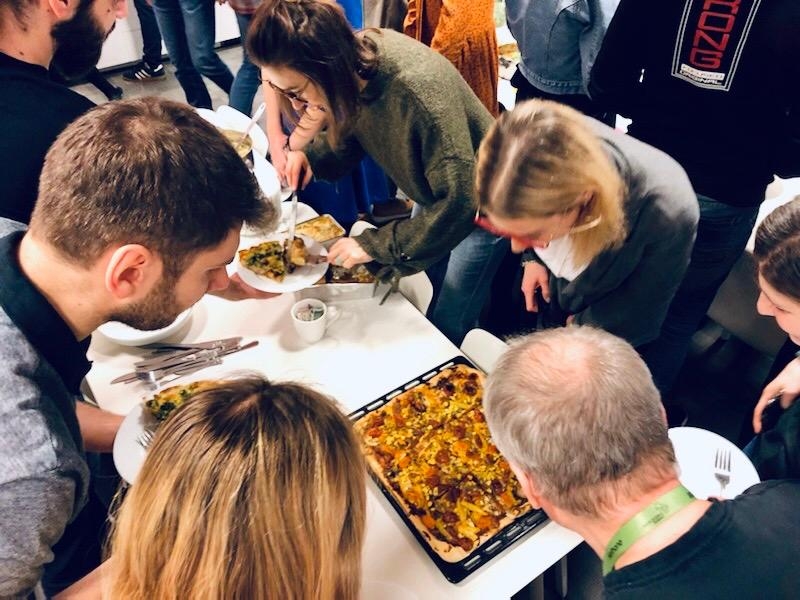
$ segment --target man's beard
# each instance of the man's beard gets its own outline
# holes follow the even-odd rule
[[[160,329],[167,326],[173,322],[183,310],[178,305],[175,299],[174,293],[177,277],[165,274],[155,289],[145,298],[141,301],[117,312],[112,315],[109,320],[118,321],[139,330],[148,331]]]
[[[78,7],[75,15],[71,20],[59,23],[54,26],[51,33],[55,43],[55,51],[50,67],[54,69],[66,80],[75,80],[88,74],[97,64],[101,55],[103,43],[113,29],[105,32],[92,13],[93,0],[83,0]]]

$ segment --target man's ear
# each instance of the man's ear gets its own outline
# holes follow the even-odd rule
[[[55,17],[57,22],[66,21],[72,18],[75,14],[80,0],[44,0],[48,9]]]
[[[105,286],[109,293],[117,300],[137,300],[147,295],[161,277],[163,269],[162,261],[154,253],[144,246],[137,244],[129,244],[120,247],[113,251],[107,262],[105,270]]]
[[[542,508],[541,496],[536,485],[534,477],[517,465],[510,461],[511,468],[517,478],[524,493],[530,504],[537,509]]]

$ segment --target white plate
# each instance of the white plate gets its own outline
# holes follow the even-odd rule
[[[282,197],[281,187],[277,172],[271,163],[258,153],[253,153],[253,172],[262,191],[275,208],[279,208]]]
[[[178,317],[169,325],[160,329],[149,331],[144,331],[136,329],[122,323],[114,321],[103,324],[97,330],[101,335],[114,342],[126,346],[140,346],[160,341],[178,332],[189,319],[193,308],[189,308],[178,315]]]
[[[714,432],[692,427],[678,427],[669,430],[669,436],[672,441],[680,471],[680,481],[698,498],[718,497],[733,498],[760,481],[755,468],[745,454],[731,442]],[[720,493],[720,486],[714,475],[714,462],[717,449],[731,450],[731,478],[723,493]]]
[[[219,128],[244,132],[250,121],[250,117],[228,106],[221,106],[215,111],[200,108],[196,110],[203,118]],[[250,131],[250,136],[253,142],[253,149],[257,152],[266,157],[268,153],[268,140],[264,132],[257,123]]]
[[[131,411],[124,419],[115,437],[112,451],[115,467],[122,478],[127,482],[133,484],[144,462],[147,452],[136,440],[142,435],[146,429],[154,429],[158,426],[158,422],[143,403],[153,397],[157,391],[148,390],[143,383],[126,384],[121,390],[133,390],[132,394],[137,397],[137,403]],[[204,380],[220,380],[237,374],[231,371],[223,365],[210,367],[189,375],[164,384],[162,389]]]
[[[146,450],[136,440],[148,427],[155,424],[156,420],[145,408],[143,404],[139,402],[124,419],[116,435],[113,446],[113,458],[116,469],[122,478],[129,484],[133,484],[146,456]]]
[[[298,291],[312,286],[323,277],[329,265],[325,262],[319,264],[296,267],[293,273],[287,274],[283,281],[279,282],[257,274],[244,267],[237,258],[236,265],[236,271],[244,282],[259,290],[274,293],[284,293]],[[310,255],[315,256],[320,255],[324,256],[328,253],[323,246],[311,238],[303,235],[297,235],[303,240]],[[277,234],[254,242],[250,245],[257,245],[261,242],[286,239],[286,234]]]

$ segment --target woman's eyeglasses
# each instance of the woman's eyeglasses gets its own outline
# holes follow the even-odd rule
[[[547,241],[542,241],[539,237],[521,236],[515,235],[503,230],[499,229],[491,223],[487,216],[481,213],[480,208],[477,208],[474,220],[474,224],[494,235],[507,239],[513,239],[527,247],[533,247],[546,248],[554,238],[552,233]],[[572,226],[566,234],[567,235],[583,232],[598,226],[603,218],[599,216],[584,223]]]
[[[306,84],[301,89],[296,92],[280,88],[269,80],[263,79],[259,79],[263,83],[267,83],[272,89],[286,98],[294,104],[300,105],[303,110],[312,110],[322,112],[326,112],[326,108],[322,105],[310,103],[299,95],[307,88],[311,80],[307,78]]]

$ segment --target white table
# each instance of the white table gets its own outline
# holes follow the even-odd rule
[[[195,341],[241,335],[261,342],[255,349],[226,357],[225,366],[231,369],[252,369],[274,379],[289,379],[306,383],[336,398],[347,412],[354,410],[460,353],[437,329],[403,297],[395,293],[380,307],[377,298],[336,302],[343,315],[331,325],[325,339],[309,347],[297,339],[287,314],[298,294],[287,294],[273,299],[231,302],[206,295],[194,309],[190,326],[182,333],[182,339]],[[499,599],[511,596],[567,554],[581,541],[579,536],[551,522],[520,541],[457,586],[446,581],[402,521],[372,482],[368,486],[367,532],[364,553],[365,599]],[[95,363],[87,378],[102,408],[126,415],[144,395],[144,388],[108,383],[115,377],[131,370],[131,365],[142,354],[138,349],[121,347],[95,335],[88,355]]]

